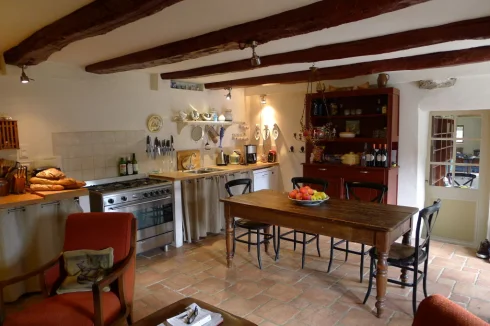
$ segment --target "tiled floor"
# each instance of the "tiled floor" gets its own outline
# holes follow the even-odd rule
[[[389,284],[386,314],[381,320],[374,316],[375,290],[365,306],[362,303],[367,286],[367,279],[359,284],[359,256],[350,255],[347,263],[343,261],[344,254],[336,251],[333,271],[327,275],[329,251],[329,237],[321,237],[322,258],[316,256],[315,244],[308,245],[305,269],[301,269],[300,250],[294,252],[290,243],[281,242],[281,260],[275,263],[271,254],[262,253],[263,270],[258,270],[255,247],[249,254],[244,244],[238,244],[233,269],[226,269],[224,236],[220,235],[208,238],[200,243],[172,249],[168,253],[159,252],[150,258],[138,255],[134,310],[135,318],[139,319],[186,296],[194,297],[246,318],[261,326],[280,325],[297,326],[312,325],[412,325],[411,289]],[[449,298],[486,320],[490,321],[490,263],[475,257],[474,249],[432,241],[428,282],[429,294],[439,293]],[[390,277],[399,277],[399,269],[390,268],[389,273]],[[423,293],[418,291],[418,300],[423,299]]]

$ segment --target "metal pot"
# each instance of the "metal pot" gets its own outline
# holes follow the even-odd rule
[[[228,155],[224,154],[223,150],[221,150],[220,153],[218,153],[216,160],[216,164],[219,166],[224,166],[228,164],[228,158],[227,160]]]
[[[232,165],[239,165],[240,163],[240,154],[238,154],[235,150],[229,157],[229,163]]]

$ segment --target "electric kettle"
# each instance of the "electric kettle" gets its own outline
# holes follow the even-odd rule
[[[228,155],[224,154],[223,150],[221,150],[220,153],[218,153],[216,160],[216,164],[219,166],[224,166],[228,164],[228,159],[229,161]]]

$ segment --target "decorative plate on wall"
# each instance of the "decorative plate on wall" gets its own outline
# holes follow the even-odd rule
[[[161,116],[154,114],[155,115],[150,115],[147,120],[147,127],[150,132],[158,132],[161,128],[163,124],[163,120],[162,120]]]

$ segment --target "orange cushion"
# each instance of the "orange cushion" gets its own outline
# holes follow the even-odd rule
[[[8,314],[3,326],[19,326],[32,325],[55,326],[62,326],[66,325],[75,326],[93,326],[94,309],[92,292],[79,292],[59,295],[48,298],[37,304],[34,304],[19,312]],[[114,321],[120,311],[120,305],[119,300],[113,292],[103,292],[102,297],[103,311],[105,323],[109,323]]]

